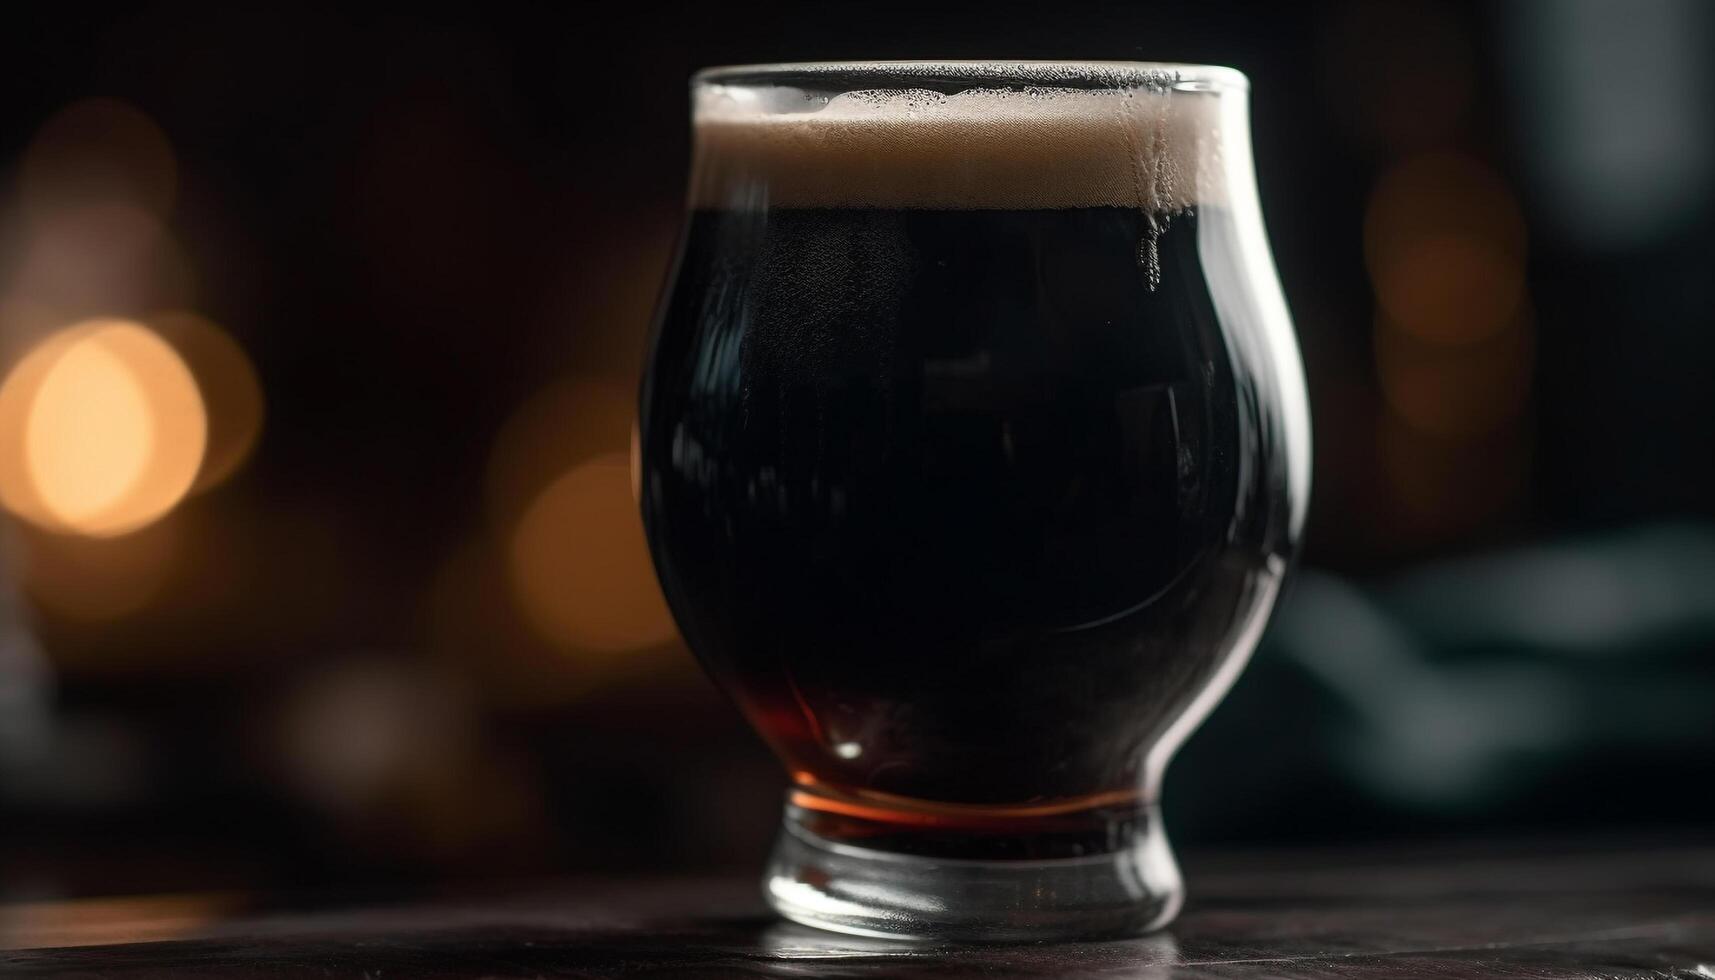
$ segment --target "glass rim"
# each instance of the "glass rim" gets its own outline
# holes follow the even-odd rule
[[[1135,87],[1200,91],[1249,91],[1250,81],[1241,70],[1224,66],[1166,62],[1092,60],[838,60],[727,65],[706,67],[692,74],[692,84],[777,84],[795,81],[860,86],[866,81],[887,80],[869,87],[908,88],[915,82],[928,87],[935,83],[980,87],[984,85],[1085,89],[1109,89]]]

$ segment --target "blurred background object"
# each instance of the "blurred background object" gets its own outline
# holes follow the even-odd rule
[[[1523,832],[1707,834],[1715,739],[1715,297],[1711,293],[1715,16],[1697,0],[1532,0],[1503,4],[1354,0],[1311,4],[688,5],[658,9],[418,9],[408,14],[163,3],[112,15],[54,8],[0,40],[15,83],[0,95],[0,549],[0,900],[201,889],[377,886],[582,870],[757,867],[776,822],[782,776],[681,646],[651,573],[632,496],[634,395],[656,294],[672,258],[688,155],[687,75],[706,64],[842,58],[1102,58],[1227,63],[1250,74],[1263,207],[1307,361],[1316,428],[1315,492],[1303,569],[1251,669],[1170,773],[1169,826],[1186,845]]]

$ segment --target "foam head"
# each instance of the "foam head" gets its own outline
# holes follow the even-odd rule
[[[786,85],[762,72],[721,71],[702,76],[695,90],[695,162],[691,193],[695,206],[717,208],[768,206],[969,209],[1040,209],[1115,206],[1170,213],[1223,198],[1220,98],[1237,83],[1185,84],[1178,74],[1153,66],[976,64],[885,66],[889,87],[848,87],[820,83],[801,68]],[[970,84],[948,92],[944,82],[953,70]],[[844,79],[863,74],[842,65]]]

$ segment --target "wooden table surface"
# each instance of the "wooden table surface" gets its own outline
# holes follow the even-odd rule
[[[632,975],[774,977],[904,977],[988,976],[1141,978],[1346,977],[1715,978],[1715,848],[1550,850],[1491,847],[1485,851],[1332,851],[1216,856],[1187,862],[1193,899],[1168,932],[1134,940],[1034,946],[960,946],[896,943],[840,937],[777,922],[764,911],[754,881],[744,878],[573,881],[462,900],[264,912],[249,895],[211,894],[0,905],[0,976],[202,977],[206,976],[569,977]]]

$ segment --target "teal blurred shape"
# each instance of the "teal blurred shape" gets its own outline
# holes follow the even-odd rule
[[[1184,841],[1396,835],[1536,826],[1613,828],[1684,823],[1707,828],[1715,747],[1715,528],[1692,524],[1663,524],[1437,563],[1366,587],[1316,570],[1300,570],[1248,672],[1174,765],[1164,796],[1170,829]]]

